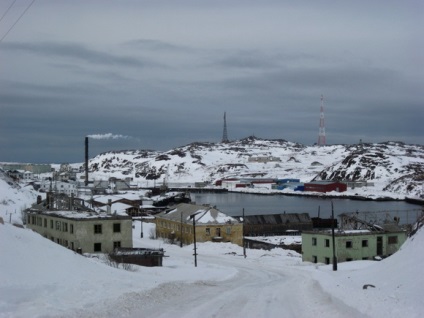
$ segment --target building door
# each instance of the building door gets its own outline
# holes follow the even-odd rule
[[[216,228],[216,236],[219,237],[221,236],[221,229],[220,228]]]
[[[383,255],[383,237],[379,236],[377,236],[377,250],[376,254],[380,256],[381,255]]]

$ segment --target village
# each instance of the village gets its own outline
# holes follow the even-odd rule
[[[326,219],[311,216],[307,213],[287,213],[231,217],[213,206],[206,204],[200,205],[190,202],[190,196],[183,191],[171,191],[165,184],[151,189],[136,189],[129,178],[125,179],[94,180],[90,182],[77,182],[77,171],[68,165],[61,165],[58,171],[48,171],[50,167],[39,167],[38,173],[45,175],[51,172],[51,177],[40,180],[34,177],[33,173],[25,170],[13,169],[5,171],[10,179],[33,184],[40,194],[32,206],[24,211],[23,222],[27,228],[64,247],[84,255],[89,255],[98,253],[111,255],[121,262],[149,266],[161,266],[165,251],[156,249],[133,248],[134,222],[144,222],[154,224],[154,232],[140,234],[182,246],[204,242],[229,242],[245,248],[263,249],[268,250],[276,247],[292,250],[302,255],[302,260],[306,262],[329,264],[336,258],[338,263],[357,260],[380,260],[394,254],[402,245],[408,237],[408,228],[401,225],[397,219],[390,219],[381,224],[372,223],[347,214],[338,218]],[[272,181],[257,178],[238,180],[220,180],[218,186],[235,187],[239,184],[262,185]],[[347,187],[347,183],[315,183],[315,191],[326,191],[325,186],[331,189]],[[299,180],[292,179],[277,180],[276,186],[292,186],[299,187]],[[301,187],[314,187],[306,184]]]

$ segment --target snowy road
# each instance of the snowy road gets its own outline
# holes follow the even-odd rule
[[[364,317],[355,310],[343,304],[335,302],[325,292],[320,289],[319,285],[307,277],[307,275],[297,270],[291,270],[274,268],[257,264],[246,259],[232,260],[225,265],[234,266],[236,262],[239,274],[230,280],[219,282],[199,282],[194,284],[173,286],[175,292],[170,298],[161,298],[162,302],[156,304],[150,308],[140,309],[146,316],[167,317],[302,317],[326,316],[327,317]],[[224,264],[226,259],[218,259],[204,256],[201,261],[219,261],[220,265]]]
[[[230,279],[219,281],[198,281],[190,284],[177,282],[165,283],[149,291],[128,293],[117,299],[89,312],[85,311],[76,313],[80,317],[116,317],[120,316],[133,317],[315,317],[365,317],[360,312],[334,299],[327,293],[321,289],[318,283],[310,278],[310,274],[300,268],[280,266],[258,259],[243,258],[239,255],[230,255],[199,255],[199,264],[214,263],[224,266],[237,268],[238,273]],[[192,271],[202,270],[199,266]],[[265,254],[264,258],[273,256]]]

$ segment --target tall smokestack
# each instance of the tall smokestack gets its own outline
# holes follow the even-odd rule
[[[89,158],[88,149],[88,136],[86,136],[85,139],[85,186],[88,186],[88,162]]]

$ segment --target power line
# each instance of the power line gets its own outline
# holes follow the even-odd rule
[[[8,30],[5,34],[0,40],[0,44],[3,40],[9,33],[13,28],[19,21],[24,15],[33,4],[35,1],[36,0],[32,0],[32,1],[26,8],[18,18]]]
[[[6,15],[13,6],[15,4],[16,0],[14,0],[11,5],[10,5],[6,11],[0,19],[0,23]]]

